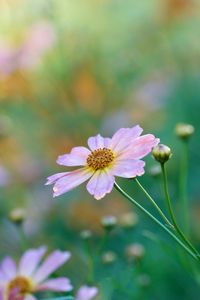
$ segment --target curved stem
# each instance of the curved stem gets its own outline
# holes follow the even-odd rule
[[[134,179],[136,183],[137,183],[140,188],[144,193],[146,196],[150,201],[156,209],[160,215],[166,223],[167,225],[173,229],[174,229],[174,227],[171,223],[167,218],[163,212],[159,207],[154,200],[145,189],[136,177],[135,179]]]
[[[186,140],[182,141],[183,147],[181,160],[180,169],[180,197],[181,203],[183,210],[183,217],[184,221],[183,224],[185,229],[187,233],[189,233],[188,208],[187,189],[187,181],[188,163],[188,142],[189,141]]]
[[[167,176],[165,168],[165,164],[161,164],[162,171],[164,183],[164,188],[165,196],[169,212],[170,216],[172,220],[172,222],[176,231],[182,239],[188,246],[196,255],[199,260],[200,260],[200,255],[196,249],[194,247],[188,240],[180,229],[178,225],[177,224],[176,219],[173,212],[169,195],[167,181]]]
[[[176,236],[166,227],[158,220],[148,211],[135,200],[129,195],[115,182],[115,188],[125,197],[132,203],[136,206],[144,213],[148,216],[158,225],[172,237],[183,249],[195,259],[197,259],[197,257],[182,241]]]

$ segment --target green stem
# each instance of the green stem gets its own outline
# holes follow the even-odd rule
[[[172,222],[176,231],[182,239],[188,246],[196,255],[198,259],[199,261],[200,259],[200,254],[198,252],[190,242],[185,236],[183,232],[182,232],[177,224],[176,219],[173,212],[169,195],[167,181],[167,176],[165,168],[165,163],[161,164],[162,171],[164,184],[164,188],[165,196],[169,212],[170,216],[172,220]]]
[[[109,234],[109,232],[105,230],[104,233],[104,235],[99,246],[97,250],[97,255],[100,255],[104,248],[108,240]]]
[[[132,203],[136,206],[144,213],[148,216],[158,225],[172,237],[183,249],[195,259],[197,260],[197,257],[184,243],[175,235],[156,218],[148,211],[135,200],[129,195],[115,182],[115,188],[125,197]]]
[[[171,223],[167,218],[163,212],[156,203],[153,199],[145,189],[142,185],[137,178],[135,178],[135,182],[137,183],[140,188],[144,193],[146,196],[150,201],[156,209],[160,215],[169,227],[173,229],[174,227]]]
[[[90,242],[87,240],[85,240],[85,248],[88,259],[88,279],[87,277],[88,283],[92,284],[94,281],[94,261],[93,254],[92,254]]]
[[[22,224],[18,224],[17,226],[16,224],[16,229],[17,227],[20,243],[20,244],[22,251],[26,251],[29,247],[28,243],[27,238],[24,231],[23,226]]]
[[[180,170],[180,197],[181,203],[183,210],[183,224],[185,229],[188,234],[189,232],[189,224],[188,207],[187,190],[187,186],[188,168],[188,141],[186,140],[185,139],[182,143],[183,145],[181,161]]]

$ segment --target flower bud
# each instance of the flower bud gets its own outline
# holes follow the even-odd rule
[[[152,154],[156,160],[162,164],[163,164],[169,160],[171,158],[172,154],[171,149],[167,146],[163,144],[161,144],[157,145],[157,146],[153,148],[152,153]]]
[[[128,229],[135,227],[135,226],[138,222],[138,215],[136,213],[132,212],[127,212],[120,216],[119,221],[119,223],[123,228]]]
[[[12,210],[9,215],[9,219],[14,223],[18,225],[21,225],[25,219],[26,215],[26,211],[22,208],[16,208]]]
[[[88,229],[84,229],[86,230],[82,230],[80,233],[80,237],[84,240],[89,240],[92,236],[92,232]]]
[[[103,253],[102,258],[102,262],[105,264],[110,264],[114,263],[117,259],[117,254],[115,252],[111,251],[106,251],[108,252]]]
[[[180,123],[176,125],[175,130],[176,135],[180,138],[184,140],[186,140],[192,136],[195,130],[194,126],[193,126],[190,124],[182,123]]]
[[[142,245],[138,243],[135,243],[130,245],[126,248],[125,253],[129,261],[138,260],[140,260],[145,254],[145,250],[143,246],[144,245]]]
[[[115,216],[106,216],[102,218],[101,222],[102,226],[105,230],[110,231],[116,226],[117,222],[117,220]]]

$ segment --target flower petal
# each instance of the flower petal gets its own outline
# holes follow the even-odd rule
[[[39,264],[42,257],[45,253],[46,251],[46,247],[41,247],[37,249],[31,249],[25,252],[22,257],[19,264],[19,274],[25,276],[31,276],[34,272]]]
[[[33,276],[33,280],[35,283],[39,283],[46,279],[46,278],[58,268],[62,265],[69,259],[71,255],[70,252],[62,252],[58,250],[56,250],[47,257],[46,259],[38,269]]]
[[[6,275],[1,271],[3,270],[0,270],[0,288],[5,285],[6,282],[9,281],[9,280]]]
[[[82,166],[86,165],[87,158],[90,153],[90,152],[87,148],[83,147],[74,147],[71,151],[71,153],[62,155],[58,157],[57,162],[59,165],[72,166]]]
[[[110,138],[106,138],[102,137],[99,133],[97,136],[91,137],[88,139],[88,145],[92,151],[93,151],[100,148],[108,148],[111,140]]]
[[[144,170],[145,162],[141,160],[131,160],[126,159],[128,160],[119,160],[113,165],[112,170],[113,175],[121,177],[130,178],[132,178],[136,176],[140,176],[144,174]]]
[[[155,136],[151,134],[147,134],[137,138],[131,144],[119,157],[119,159],[138,159],[142,158],[151,152],[152,148],[156,146],[159,142],[160,140],[156,138],[155,137]]]
[[[6,278],[11,279],[16,276],[17,271],[16,267],[16,263],[14,261],[11,257],[7,257],[2,261],[1,268],[1,269]]]
[[[53,189],[54,193],[54,197],[60,195],[73,189],[77,186],[81,184],[91,177],[93,175],[93,171],[87,168],[82,168],[71,172],[69,172],[64,176],[57,180],[55,184]]]
[[[90,300],[94,298],[97,294],[98,293],[98,289],[95,287],[82,286],[78,291],[76,296],[76,300]]]
[[[21,294],[20,293],[20,288],[16,287],[17,288],[13,288],[11,291],[10,290],[6,299],[9,300],[24,300],[24,296]]]
[[[69,279],[67,278],[55,278],[57,279],[52,279],[45,282],[41,284],[37,287],[37,291],[53,291],[64,292],[68,292],[72,290],[73,288]]]
[[[113,187],[114,183],[114,176],[107,170],[99,170],[98,172],[97,170],[89,181],[87,185],[87,189],[90,194],[95,196],[93,197],[98,200],[102,198],[108,193],[110,193]]]
[[[113,136],[111,140],[110,147],[110,149],[114,151],[115,153],[119,153],[128,147],[132,141],[134,139],[138,137],[139,137],[143,130],[139,125],[137,125],[132,128],[122,128],[117,131]]]
[[[46,181],[45,185],[49,185],[55,183],[56,181],[64,176],[70,172],[60,172],[62,173],[57,173],[48,177],[47,179],[47,183]]]

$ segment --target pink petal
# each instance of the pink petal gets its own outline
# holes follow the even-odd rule
[[[137,138],[131,144],[119,157],[121,159],[138,159],[142,158],[151,152],[152,149],[158,144],[160,140],[156,138],[155,137],[155,136],[151,134],[147,134]]]
[[[56,181],[64,176],[70,172],[60,172],[62,173],[58,173],[48,177],[47,179],[47,183],[46,181],[45,185],[49,185],[55,183]]]
[[[132,128],[122,128],[117,131],[113,136],[110,145],[110,149],[112,149],[115,153],[119,153],[128,147],[132,141],[134,139],[138,137],[139,137],[143,130],[139,125],[137,125]]]
[[[106,138],[102,137],[99,133],[97,136],[91,137],[88,139],[88,145],[92,151],[93,151],[100,148],[108,148],[111,140],[110,138]]]
[[[13,288],[9,293],[8,297],[5,299],[10,300],[24,300],[24,296],[20,294],[20,289],[18,288]]]
[[[37,249],[31,249],[25,252],[22,257],[19,264],[19,274],[22,275],[27,276],[31,276],[36,269],[41,259],[45,253],[46,251],[46,247],[41,247]]]
[[[63,177],[57,180],[55,184],[53,189],[54,193],[54,197],[60,195],[73,189],[84,182],[91,177],[93,173],[94,172],[87,168],[82,168],[71,172],[69,172]]]
[[[55,278],[57,279],[52,279],[45,282],[38,286],[37,291],[53,291],[64,292],[68,292],[72,290],[73,288],[71,284],[69,279],[65,278]]]
[[[90,153],[90,152],[87,148],[83,147],[74,147],[71,151],[71,153],[69,154],[65,154],[58,157],[57,162],[58,164],[68,166],[82,166],[86,165],[87,158]]]
[[[58,268],[62,265],[70,258],[71,254],[68,252],[62,252],[58,250],[56,250],[47,257],[46,259],[38,269],[35,273],[33,277],[33,281],[36,283],[39,283],[46,279],[46,278]]]
[[[110,193],[113,187],[114,183],[114,177],[109,171],[105,170],[99,170],[98,172],[97,170],[89,181],[87,185],[87,189],[90,194],[95,196],[93,197],[98,200],[102,198],[108,193]]]
[[[145,162],[140,160],[134,160],[128,159],[126,160],[119,160],[113,165],[112,170],[113,175],[121,177],[130,178],[132,178],[136,176],[140,176],[144,174],[144,170]]]
[[[82,286],[78,291],[76,296],[76,300],[90,300],[94,298],[97,294],[98,293],[98,289],[95,287]]]
[[[3,286],[4,284],[5,283],[9,280],[5,274],[4,274],[2,270],[0,270],[0,288],[2,284]]]
[[[11,279],[16,276],[17,271],[16,268],[16,264],[12,258],[11,257],[7,257],[2,261],[1,268],[1,269],[6,278]]]

